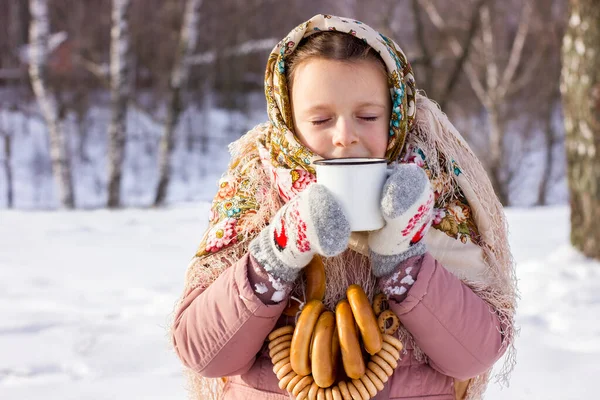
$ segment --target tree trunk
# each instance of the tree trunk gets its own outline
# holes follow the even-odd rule
[[[4,156],[5,156],[3,161],[6,178],[6,188],[7,208],[12,208],[14,204],[13,189],[13,176],[11,166],[11,158],[12,150],[11,135],[5,132],[3,136],[4,140]]]
[[[542,206],[547,205],[547,199],[551,181],[554,162],[554,146],[556,142],[556,131],[554,127],[553,120],[557,97],[554,94],[548,101],[546,112],[545,110],[545,124],[544,135],[545,139],[544,160],[542,175],[538,189],[538,196],[536,205]]]
[[[424,80],[419,84],[424,86],[420,87],[432,98],[436,98],[433,88],[434,88],[433,73],[433,60],[429,51],[426,38],[425,37],[421,6],[419,5],[418,0],[412,0],[412,10],[415,26],[415,34],[421,53],[421,62],[424,72]]]
[[[508,184],[502,175],[504,168],[504,142],[503,144],[504,132],[503,127],[500,122],[499,111],[496,104],[492,104],[488,107],[490,130],[489,157],[488,163],[491,181],[497,196],[502,205],[507,206],[509,205],[509,195]]]
[[[122,167],[125,153],[127,105],[129,96],[129,67],[128,63],[129,57],[129,37],[128,16],[130,5],[130,0],[113,0],[111,39],[111,59],[110,64],[111,86],[111,108],[112,114],[108,134],[109,138],[108,155],[109,159],[108,166],[108,198],[107,207],[114,208],[121,206],[121,187]]]
[[[191,55],[195,47],[198,33],[198,23],[200,11],[201,0],[187,0],[185,13],[181,30],[178,51],[176,55],[175,62],[171,73],[170,86],[167,114],[163,135],[161,139],[159,165],[159,179],[155,197],[154,206],[162,205],[166,199],[171,172],[171,156],[174,146],[174,135],[182,109],[182,88],[187,82],[189,71],[189,66],[188,59]]]
[[[80,109],[76,111],[76,121],[77,131],[79,139],[77,152],[79,159],[82,163],[88,163],[91,161],[88,155],[86,150],[88,143],[89,135],[89,131],[86,120],[86,115],[85,110]]]
[[[597,225],[600,220],[600,23],[600,3],[596,0],[571,0],[571,13],[568,26],[563,43],[563,63],[561,87],[565,118],[567,162],[571,211],[571,243],[587,256],[600,259],[600,230]]]
[[[27,43],[27,28],[28,24],[27,17],[28,12],[27,7],[27,2],[23,2],[18,0],[13,0],[9,6],[10,12],[10,22],[7,28],[10,46],[14,49],[20,48]],[[12,51],[5,55],[11,60],[8,65],[12,67],[19,66],[20,62],[17,51]]]
[[[66,208],[74,208],[75,204],[71,171],[69,159],[68,145],[59,115],[56,99],[48,87],[46,78],[49,26],[49,20],[47,0],[30,0],[31,23],[30,28],[30,61],[29,70],[32,86],[48,128],[50,141],[50,154],[52,165],[52,172],[58,186],[61,205]]]

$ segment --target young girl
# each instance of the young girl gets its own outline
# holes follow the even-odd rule
[[[255,128],[231,145],[232,160],[212,204],[209,228],[187,271],[185,291],[176,309],[171,335],[177,353],[191,375],[193,398],[256,399],[321,398],[431,399],[480,398],[490,377],[491,366],[512,346],[516,287],[503,210],[480,163],[437,105],[417,92],[412,70],[398,44],[358,21],[319,14],[296,28],[274,48],[267,62],[265,89],[270,121]],[[321,390],[312,378],[294,379],[285,357],[274,365],[268,337],[279,326],[294,325],[313,292],[307,270],[317,260],[324,261],[325,291],[321,294],[323,309],[334,312],[352,284],[360,284],[370,301],[383,299],[401,323],[394,335],[403,345],[399,360],[377,367],[365,357],[368,366],[360,378],[339,383],[340,390]],[[398,163],[383,189],[381,207],[386,224],[381,230],[367,233],[351,232],[346,216],[332,194],[317,182],[313,162],[320,158],[385,157],[389,163]],[[500,376],[505,378],[514,361],[510,354]],[[396,352],[388,346],[386,356]]]

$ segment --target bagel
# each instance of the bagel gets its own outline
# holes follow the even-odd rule
[[[303,273],[306,280],[306,302],[313,300],[323,300],[325,292],[326,283],[325,270],[322,259],[319,255],[315,255],[309,264],[303,269]],[[300,309],[300,303],[292,298],[293,303],[288,306],[283,312],[284,315],[295,317]]]
[[[379,293],[374,297],[373,304],[373,310],[376,316],[380,315],[382,311],[386,310],[389,306],[387,302],[387,296],[383,293]]]
[[[383,333],[383,338],[384,342],[386,342],[391,345],[400,352],[401,351],[403,350],[403,345],[401,341],[395,337],[390,335],[384,334]]]
[[[373,373],[374,373],[377,378],[384,384],[388,381],[389,377],[386,373],[384,369],[382,369],[379,365],[372,361],[368,363],[367,368]]]
[[[353,381],[345,382],[352,399],[355,400],[362,400],[362,397],[357,389],[352,382]]]
[[[399,360],[400,358],[400,352],[393,346],[387,342],[384,341],[383,343],[382,350],[384,350],[391,354],[396,360]]]
[[[336,307],[336,323],[344,369],[347,376],[352,379],[357,379],[364,374],[366,370],[353,315],[351,307],[347,300],[341,300]]]
[[[292,371],[291,365],[289,362],[276,371],[274,371],[278,379],[281,379],[287,375]]]
[[[378,391],[377,388],[370,378],[369,378],[368,374],[368,370],[360,379],[361,383],[363,384],[365,388],[368,392],[370,396],[371,397],[375,397]]]
[[[296,374],[288,383],[286,386],[285,390],[286,390],[291,393],[293,389],[300,381],[300,380],[304,378],[304,376],[298,375]]]
[[[283,360],[285,360],[289,361],[290,352],[290,348],[288,347],[275,354],[272,358],[272,362],[275,363],[277,363]]]
[[[372,356],[370,360],[379,366],[384,370],[388,377],[390,377],[393,373],[393,369],[384,359],[377,355],[373,356]]]
[[[291,334],[294,332],[294,326],[288,325],[279,328],[273,331],[269,334],[268,339],[270,341],[272,341],[284,335]]]
[[[291,333],[289,334],[283,335],[269,342],[268,346],[269,350],[281,343],[287,341],[291,341],[293,335]]]
[[[333,388],[326,388],[325,391],[325,400],[334,400],[332,389]]]
[[[353,380],[352,383],[360,395],[362,399],[363,400],[370,400],[371,397],[368,390],[367,389],[360,379],[358,380]]]
[[[279,384],[279,388],[283,390],[285,390],[288,384],[293,378],[297,376],[297,374],[292,370],[286,375],[282,378],[280,379]]]
[[[338,386],[335,386],[331,388],[333,400],[344,400],[340,390]]]
[[[317,393],[317,400],[325,400],[325,389],[320,387]]]
[[[313,335],[313,347],[311,351],[311,362],[312,376],[319,387],[324,388],[331,386],[335,380],[336,374],[334,354],[333,355],[334,348],[333,337],[336,332],[335,316],[333,312],[329,311],[325,311],[319,317]]]
[[[398,329],[400,325],[399,319],[393,311],[388,309],[383,311],[379,316],[376,323],[378,326],[381,333],[389,335],[393,335]]]
[[[376,374],[376,373],[369,369],[366,370],[365,376],[375,387],[377,391],[379,391],[383,390],[384,386],[384,381],[381,380]]]
[[[299,393],[307,387],[308,387],[307,394],[309,393],[310,387],[312,384],[314,380],[313,380],[312,376],[308,375],[309,376],[304,376],[292,389],[291,393],[295,396],[298,396]]]
[[[373,355],[380,351],[382,346],[382,336],[377,324],[377,320],[374,312],[364,291],[360,285],[352,284],[347,288],[346,293],[352,312],[358,326],[365,349],[369,354]]]
[[[272,358],[279,353],[286,350],[287,349],[289,349],[292,342],[290,341],[286,341],[280,343],[269,351],[269,356]]]
[[[346,382],[342,381],[338,383],[338,386],[340,390],[342,397],[345,400],[353,400],[352,396],[349,390]]]
[[[394,356],[388,352],[382,349],[381,351],[377,353],[377,356],[381,357],[384,361],[394,369],[396,369],[398,365],[397,358],[394,358]]]
[[[291,345],[290,360],[293,370],[298,374],[302,376],[310,375],[311,371],[310,361],[309,357],[310,353],[310,344],[315,326],[320,315],[324,309],[323,303],[319,300],[312,300],[305,305],[299,318],[292,338]]]
[[[309,390],[308,397],[306,397],[310,400],[316,400],[318,391],[320,389],[316,382],[314,380]]]
[[[295,398],[295,400],[304,400],[308,398],[308,394],[310,387],[311,386],[307,386],[302,391],[301,390]]]

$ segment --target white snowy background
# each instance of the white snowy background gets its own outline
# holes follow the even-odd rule
[[[121,211],[0,211],[0,226],[0,400],[135,399],[184,399],[186,395],[179,361],[170,350],[166,328],[169,314],[182,288],[185,268],[206,224],[208,202],[177,205],[163,210],[130,209]],[[566,206],[535,209],[510,209],[511,243],[517,260],[521,294],[517,317],[522,332],[517,340],[518,362],[508,390],[492,384],[486,399],[597,399],[597,381],[600,371],[600,264],[581,257],[568,243],[569,215]]]
[[[127,208],[116,211],[102,209],[105,196],[105,138],[108,113],[97,108],[86,147],[87,162],[75,157],[76,193],[79,211],[58,211],[47,159],[47,138],[41,121],[6,111],[0,112],[0,123],[18,130],[14,143],[19,149],[12,161],[15,172],[15,210],[4,210],[5,177],[0,173],[0,400],[139,399],[186,399],[180,362],[170,348],[166,329],[171,311],[182,289],[185,269],[207,223],[209,201],[216,189],[216,181],[227,164],[226,143],[232,140],[221,132],[239,133],[264,119],[264,114],[237,115],[218,110],[185,114],[178,134],[183,138],[189,130],[208,126],[206,135],[223,138],[209,144],[204,153],[186,150],[181,141],[176,148],[173,183],[166,209],[149,209],[156,177],[156,148],[161,130],[149,119],[133,111],[128,115],[131,129],[124,175],[123,192]],[[491,384],[486,399],[596,399],[600,364],[600,263],[584,259],[569,244],[569,207],[558,205],[544,208],[512,208],[507,210],[521,293],[517,319],[522,331],[516,342],[519,360],[508,389]],[[554,198],[564,199],[564,182],[556,185]],[[77,139],[72,139],[72,148],[77,150]]]

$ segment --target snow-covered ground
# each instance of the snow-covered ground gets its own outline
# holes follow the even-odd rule
[[[166,330],[168,316],[182,287],[185,268],[206,225],[208,202],[173,206],[164,210],[131,209],[119,211],[0,211],[0,400],[159,399],[186,399],[179,361],[170,350]],[[491,386],[486,399],[598,399],[597,381],[600,368],[600,263],[585,260],[568,245],[569,216],[567,207],[547,208],[509,210],[512,245],[517,262],[522,297],[518,317],[522,332],[517,342],[518,362],[508,389]]]

